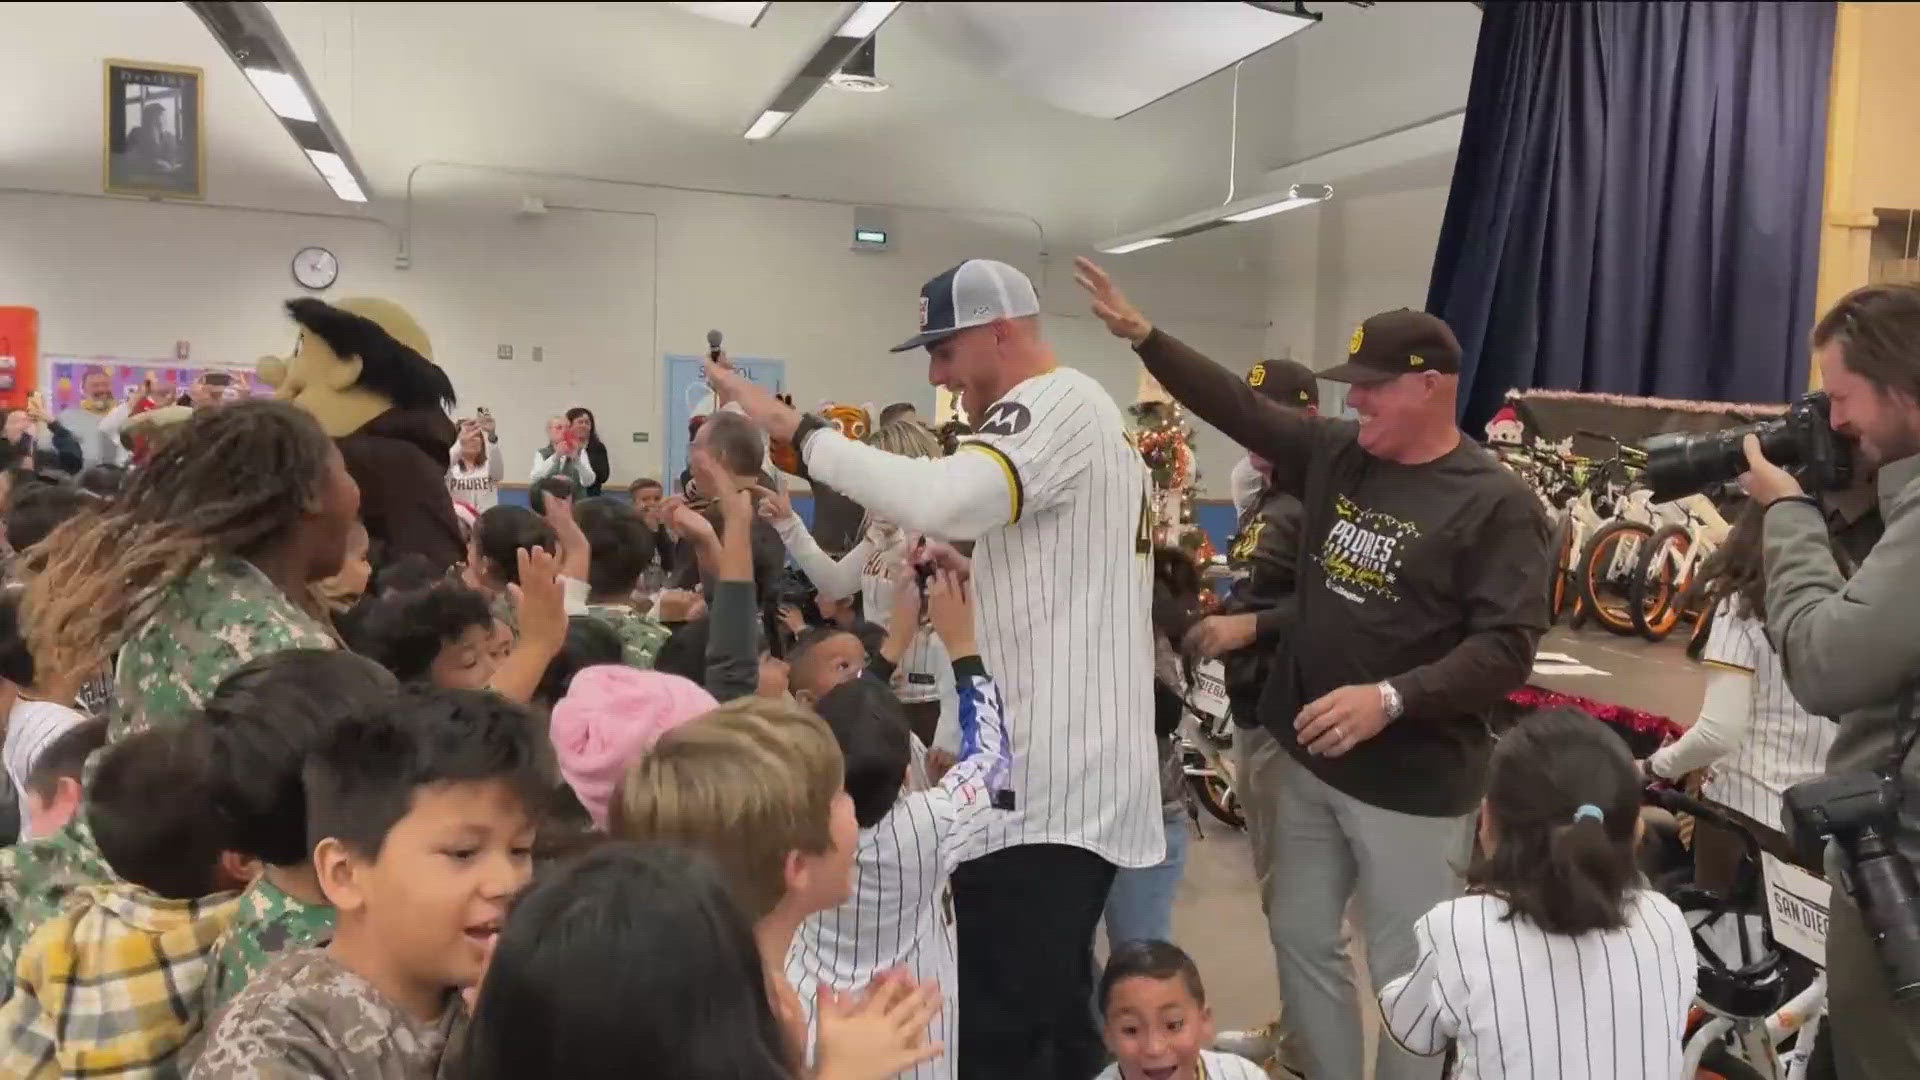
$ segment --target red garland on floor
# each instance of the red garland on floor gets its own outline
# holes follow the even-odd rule
[[[1526,686],[1509,695],[1509,701],[1523,709],[1570,707],[1579,709],[1610,725],[1654,737],[1663,742],[1680,737],[1683,730],[1667,717],[1583,697],[1556,692],[1533,686]]]

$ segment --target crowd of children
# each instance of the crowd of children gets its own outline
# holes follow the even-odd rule
[[[545,491],[540,510],[495,504],[473,522],[467,563],[449,576],[369,550],[352,482],[313,420],[281,403],[247,402],[201,411],[163,439],[121,490],[95,494],[40,476],[13,476],[6,517],[16,584],[0,597],[0,696],[7,786],[0,874],[0,1076],[532,1077],[863,1078],[968,1076],[955,1051],[960,1001],[948,878],[1003,810],[1022,717],[1008,715],[980,652],[967,580],[951,569],[915,568],[913,542],[875,523],[856,559],[835,563],[802,540],[787,503],[701,446],[691,456],[694,489],[638,508],[621,499]],[[1554,715],[1525,720],[1496,754],[1469,895],[1420,921],[1421,962],[1380,995],[1389,1033],[1418,1054],[1458,1042],[1466,1075],[1652,1077],[1671,1064],[1692,986],[1692,944],[1672,905],[1637,886],[1632,870],[1637,779],[1632,764],[1596,721]],[[1260,1075],[1254,1064],[1220,1053],[1194,961],[1170,942],[1116,938],[1096,1002],[1119,1080],[1229,1080]],[[796,599],[755,542],[756,519],[777,529],[833,587]],[[698,591],[642,590],[669,535],[698,571]],[[932,440],[893,433],[901,453],[938,453]],[[1599,1017],[1632,994],[1632,1024]],[[1613,964],[1598,983],[1569,965]],[[835,604],[856,589],[879,611]],[[947,753],[928,752],[937,715]]]

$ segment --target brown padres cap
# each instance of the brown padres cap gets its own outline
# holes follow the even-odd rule
[[[1445,322],[1432,314],[1404,308],[1374,315],[1356,327],[1349,341],[1348,359],[1343,365],[1319,373],[1320,378],[1352,384],[1366,384],[1386,381],[1409,373],[1431,371],[1447,374],[1458,374],[1461,352],[1457,339]]]
[[[1246,374],[1247,384],[1278,403],[1293,407],[1317,407],[1320,401],[1315,374],[1301,363],[1288,359],[1276,359],[1257,362]]]

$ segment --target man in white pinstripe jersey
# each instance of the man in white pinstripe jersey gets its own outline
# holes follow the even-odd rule
[[[938,540],[976,540],[971,566],[949,551],[941,559],[972,574],[984,662],[1002,688],[1013,737],[1013,808],[991,825],[980,856],[953,874],[961,996],[960,1069],[964,1078],[1087,1077],[1104,1063],[1104,1048],[1090,1013],[1092,937],[1117,866],[1154,866],[1164,853],[1151,705],[1151,533],[1149,478],[1113,400],[1093,379],[1058,363],[1040,331],[1038,298],[1027,276],[1005,263],[972,259],[932,279],[921,291],[921,332],[893,350],[928,349],[930,381],[955,393],[975,430],[951,457],[936,460],[903,458],[845,439],[816,417],[804,417],[720,364],[709,364],[708,380],[778,438],[791,440],[807,470],[881,517]]]

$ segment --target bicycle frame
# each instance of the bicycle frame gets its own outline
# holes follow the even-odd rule
[[[1805,989],[1762,1022],[1744,1021],[1718,1014],[1698,1028],[1685,1044],[1680,1080],[1695,1080],[1707,1050],[1733,1033],[1738,1053],[1742,1060],[1770,1080],[1805,1080],[1809,1072],[1812,1049],[1825,1009],[1826,977],[1823,972]],[[1801,1035],[1793,1050],[1782,1053],[1778,1046],[1789,1036],[1797,1033]]]

